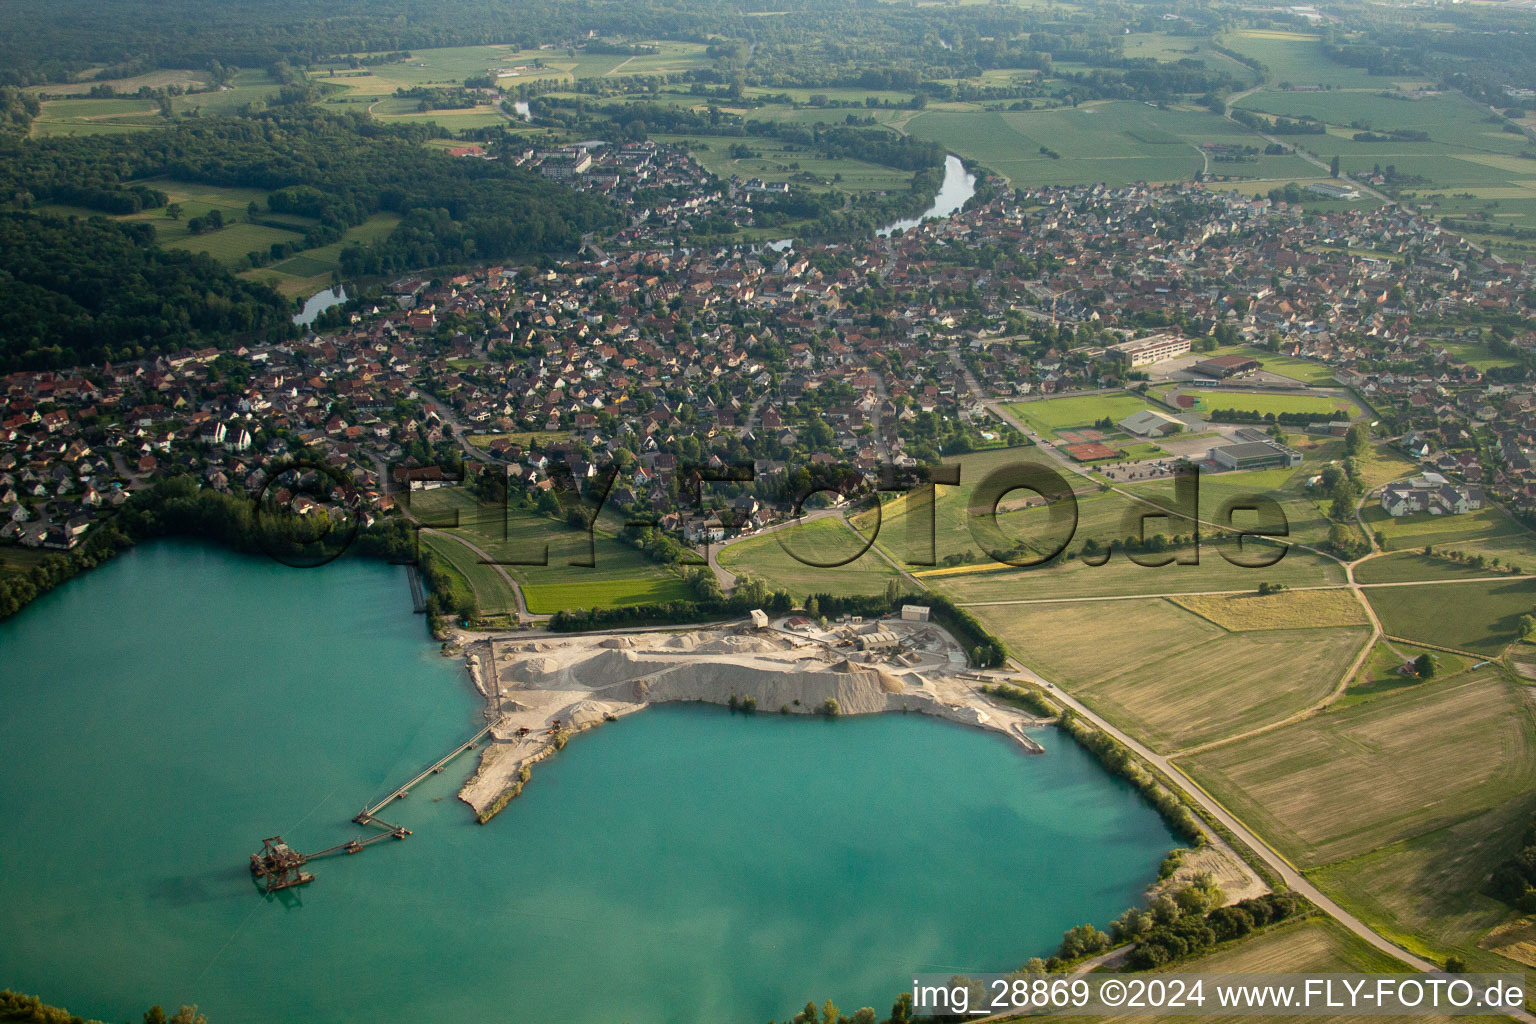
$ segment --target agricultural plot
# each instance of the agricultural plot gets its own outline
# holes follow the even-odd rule
[[[1529,918],[1520,922],[1507,906],[1481,893],[1485,878],[1515,851],[1536,806],[1536,795],[1528,791],[1448,826],[1309,873],[1312,880],[1377,931],[1413,950],[1428,948],[1461,956],[1473,971],[1517,971],[1533,965]],[[1498,929],[1507,920],[1513,928]]]
[[[410,511],[423,521],[470,542],[501,561],[546,564],[506,564],[505,569],[522,586],[530,612],[545,614],[576,607],[618,607],[688,598],[689,588],[671,569],[653,562],[600,527],[593,537],[564,523],[529,512],[480,505],[463,488],[441,488],[412,495]],[[571,564],[589,561],[594,565]],[[458,526],[451,525],[456,514]]]
[[[299,236],[293,232],[260,224],[242,222],[228,223],[223,228],[196,235],[184,234],[177,238],[161,240],[164,246],[205,253],[227,266],[249,266],[247,254],[254,251],[267,252],[274,243],[294,242]]]
[[[1316,543],[1326,539],[1329,523],[1316,504],[1301,493],[1305,481],[1320,470],[1304,462],[1300,467],[1268,470],[1201,474],[1199,484],[1201,519],[1226,524],[1223,509],[1232,508],[1231,525],[1239,529],[1285,529],[1280,535],[1301,543]],[[1127,489],[1150,502],[1171,509],[1177,509],[1174,482],[1165,479],[1129,484]],[[1276,501],[1284,516],[1284,522],[1273,522],[1256,514],[1236,511],[1258,497]],[[1207,530],[1213,537],[1218,532]]]
[[[1356,580],[1365,584],[1485,578],[1503,574],[1504,569],[1487,566],[1479,568],[1473,563],[1432,554],[1425,556],[1420,549],[1408,549],[1373,558],[1358,565],[1355,571]]]
[[[1204,142],[1264,147],[1264,139],[1209,111],[1164,109],[1129,101],[1112,101],[1058,109],[1017,112],[962,112],[926,111],[907,122],[906,131],[917,137],[941,142],[956,153],[976,160],[1010,179],[1016,185],[1062,185],[1100,182],[1116,186],[1135,181],[1189,181],[1206,163],[1197,147]]]
[[[1229,630],[1168,600],[1151,598],[1108,602],[1086,601],[1016,606],[973,606],[970,610],[1003,640],[1013,655],[1155,749],[1170,751],[1231,735],[1300,712],[1330,694],[1368,634],[1363,628],[1339,627],[1276,628],[1262,625],[1240,631]]]
[[[1507,802],[1527,798],[1536,783],[1536,733],[1520,693],[1497,672],[1485,671],[1314,717],[1200,754],[1189,760],[1186,768],[1209,791],[1303,868],[1332,863],[1447,826]]]
[[[1170,598],[1173,603],[1225,629],[1235,631],[1369,625],[1369,620],[1358,600],[1348,590],[1321,590],[1317,591],[1286,591],[1272,594],[1206,595],[1190,595]]]
[[[1124,670],[1128,663],[1144,666],[1225,635],[1222,629],[1158,597],[1111,602],[1050,603],[1025,606],[990,606],[971,609],[1016,657],[1072,693]]]
[[[159,113],[159,105],[156,101],[134,98],[110,99],[82,98],[43,101],[39,114],[31,126],[31,136],[36,137],[67,135],[111,134],[162,127],[167,123]]]
[[[810,149],[768,138],[739,139],[667,135],[655,135],[655,141],[683,145],[705,169],[720,178],[760,178],[766,182],[783,182],[845,192],[888,191],[906,191],[913,180],[910,172],[852,159],[825,160]],[[752,156],[731,156],[732,143],[745,146]]]
[[[1041,111],[923,112],[905,123],[909,134],[943,143],[956,153],[976,160],[1017,184],[1126,184],[1132,181],[1188,181],[1207,165],[1199,147],[1204,143],[1265,147],[1264,140],[1238,124],[1203,109],[1170,109],[1119,99]],[[1246,173],[1251,164],[1212,164],[1212,173]]]
[[[264,69],[240,70],[225,86],[212,91],[193,93],[171,98],[172,112],[179,116],[196,111],[202,116],[218,116],[233,112],[247,105],[262,106],[281,91],[281,84]]]
[[[924,583],[959,604],[979,606],[995,602],[1051,600],[1070,597],[1159,596],[1214,590],[1251,591],[1262,581],[1293,586],[1340,584],[1344,573],[1337,562],[1303,550],[1291,549],[1274,565],[1261,569],[1231,565],[1206,543],[1198,565],[1140,566],[1117,552],[1105,565],[1094,567],[1077,559],[1037,569],[1009,569],[950,573],[926,573],[920,576]]]
[[[131,94],[146,86],[157,89],[175,85],[187,89],[205,88],[211,83],[207,71],[184,69],[162,69],[143,74],[124,78],[102,79],[91,78],[67,83],[54,83],[25,91],[52,96],[82,96],[94,88],[105,85],[122,94]]]
[[[1196,61],[1213,70],[1226,72],[1244,81],[1253,81],[1254,73],[1247,66],[1215,50],[1207,40],[1187,36],[1156,33],[1130,33],[1121,38],[1123,56],[1132,59],[1150,59],[1168,63],[1190,60]]]
[[[1164,970],[1209,973],[1406,973],[1409,969],[1399,961],[1375,949],[1331,919],[1320,915],[1302,918],[1294,918],[1218,948],[1196,959],[1176,962]],[[1190,1018],[1177,1015],[1151,1015],[1144,1013],[1087,1017],[1055,1014],[1051,1018],[1065,1024],[1175,1024]],[[1252,1016],[1226,1014],[1209,1007],[1199,1015],[1203,1024],[1252,1024]],[[1339,1015],[1327,1017],[1330,1024],[1371,1024],[1376,1017]],[[1415,1017],[1424,1024],[1448,1024],[1453,1021],[1472,1022],[1472,1017]]]
[[[476,555],[455,538],[439,535],[426,535],[421,542],[449,562],[465,580],[471,589],[481,613],[488,615],[516,613],[516,599],[511,589],[493,567],[482,563]]]
[[[762,579],[772,588],[784,588],[801,601],[810,593],[830,593],[840,595],[883,594],[891,580],[899,579],[896,570],[873,549],[847,564],[832,568],[824,568],[806,562],[828,564],[850,558],[864,547],[865,541],[836,516],[814,520],[731,544],[721,549],[717,557],[720,565],[738,576],[749,575]]]
[[[1436,673],[1433,679],[1440,681],[1466,670],[1469,664],[1468,660],[1458,655],[1418,647],[1398,641],[1390,642],[1383,640],[1377,642],[1356,677],[1351,682],[1343,696],[1331,708],[1340,709],[1407,688],[1427,684],[1415,672],[1405,671],[1405,665],[1423,655],[1428,655],[1435,665]]]
[[[425,86],[455,86],[472,77],[493,76],[500,87],[508,90],[523,82],[576,80],[593,77],[679,73],[711,64],[702,44],[672,41],[650,43],[659,49],[657,53],[631,56],[620,54],[591,54],[566,50],[521,50],[508,45],[450,47],[413,50],[409,60],[354,69],[340,61],[311,72],[311,78],[342,89],[332,102],[346,103],[361,97],[392,97],[396,90]],[[375,110],[376,116],[389,116],[388,110]]]
[[[1162,753],[1210,742],[1286,718],[1321,701],[1335,689],[1343,672],[1369,635],[1366,629],[1337,627],[1328,629],[1262,630],[1228,633],[1160,659],[1143,663],[1123,648],[1119,653],[1120,672],[1075,694],[1089,706]]]
[[[1229,48],[1247,57],[1255,58],[1267,65],[1271,82],[1297,86],[1330,86],[1336,89],[1368,89],[1379,90],[1397,85],[1394,80],[1370,75],[1366,70],[1336,63],[1328,59],[1323,53],[1320,37],[1314,34],[1263,30],[1246,30],[1227,34],[1219,41]]]
[[[1529,145],[1521,133],[1506,130],[1503,120],[1456,93],[1383,93],[1385,83],[1377,82],[1371,91],[1284,92],[1267,88],[1242,99],[1240,106],[1274,116],[1313,118],[1329,125],[1327,134],[1296,136],[1292,140],[1326,160],[1337,156],[1345,172],[1360,175],[1391,166],[1398,174],[1423,179],[1404,194],[1442,216],[1486,218],[1491,225],[1536,226],[1536,177],[1531,160],[1523,156]],[[1378,136],[1400,129],[1425,133],[1427,141],[1356,141],[1354,136],[1367,126]]]
[[[1536,612],[1536,577],[1515,577],[1507,582],[1460,582],[1437,585],[1368,588],[1365,592],[1386,633],[1406,639],[1494,657],[1517,638],[1521,616]]]
[[[1524,551],[1536,558],[1536,537],[1493,506],[1455,516],[1437,515],[1423,512],[1397,517],[1389,516],[1377,502],[1368,502],[1362,510],[1362,517],[1369,529],[1386,534],[1388,550],[1422,549],[1425,545],[1461,550],[1476,550],[1514,556]]]

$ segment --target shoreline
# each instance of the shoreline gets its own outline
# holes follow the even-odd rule
[[[1032,755],[1047,751],[1028,731],[1057,722],[980,691],[980,685],[998,678],[968,670],[961,646],[938,624],[890,618],[865,622],[857,618],[827,627],[790,629],[783,619],[761,628],[742,621],[701,627],[654,627],[575,634],[532,633],[505,635],[451,629],[445,634],[444,655],[463,659],[470,682],[486,703],[484,715],[495,722],[476,766],[456,795],[484,825],[519,795],[539,763],[557,754],[573,736],[662,703],[704,703],[761,714],[828,715],[857,715],[916,712],[1001,735]],[[1151,885],[1149,895],[1185,881],[1198,871],[1209,871],[1222,885],[1228,904],[1270,889],[1224,841],[1201,822],[1205,842],[1187,853],[1176,873]],[[895,636],[895,644],[875,636],[883,650],[864,650],[873,635]]]
[[[837,624],[825,631],[796,632],[777,625],[758,630],[743,624],[570,634],[495,635],[452,629],[444,653],[464,660],[470,681],[486,702],[485,716],[497,719],[476,769],[457,794],[484,824],[520,792],[536,764],[557,752],[574,735],[661,703],[707,703],[765,714],[846,715],[917,712],[1003,735],[1031,755],[1045,750],[1028,732],[1052,721],[985,696],[963,673],[964,657],[954,639],[934,623],[888,619]],[[857,650],[873,632],[897,636],[900,644],[884,651]]]

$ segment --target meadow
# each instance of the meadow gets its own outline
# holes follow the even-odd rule
[[[1438,951],[1461,956],[1473,971],[1519,971],[1536,964],[1530,919],[1511,914],[1510,908],[1481,892],[1485,878],[1503,861],[1514,853],[1536,807],[1536,794],[1528,791],[1458,822],[1310,872],[1312,880],[1377,931],[1415,951],[1431,955]]]
[[[689,598],[691,590],[671,568],[654,562],[609,532],[610,523],[601,524],[591,537],[561,521],[540,516],[532,512],[481,505],[465,489],[448,487],[411,494],[410,511],[423,522],[463,538],[505,563],[545,563],[503,565],[522,587],[530,613],[547,614],[568,608],[629,606]],[[571,564],[591,561],[592,565]]]
[[[1425,546],[1479,553],[1505,560],[1525,554],[1536,559],[1536,536],[1515,522],[1499,509],[1492,506],[1455,516],[1438,515],[1422,512],[1396,517],[1390,516],[1381,508],[1379,501],[1366,503],[1360,515],[1370,529],[1385,534],[1387,551],[1421,550]]]
[[[1536,611],[1536,577],[1513,577],[1507,582],[1459,582],[1437,585],[1366,588],[1365,592],[1386,633],[1413,641],[1496,657],[1518,637],[1519,618]]]
[[[1135,181],[1188,181],[1206,165],[1198,146],[1203,142],[1264,146],[1263,140],[1235,123],[1203,109],[1173,109],[1129,101],[1096,101],[1078,106],[1035,111],[923,112],[906,123],[905,131],[919,138],[941,142],[958,154],[976,160],[1008,178],[1016,186],[1094,183],[1120,185]],[[1247,165],[1212,165],[1214,174],[1223,166]],[[1046,150],[1060,154],[1055,159]]]
[[[1240,630],[1296,629],[1318,627],[1369,625],[1369,619],[1358,601],[1348,590],[1318,590],[1314,591],[1284,591],[1267,595],[1253,594],[1225,595],[1188,595],[1169,598],[1173,603],[1225,629]]]
[[[730,544],[720,549],[717,559],[721,566],[736,575],[750,575],[764,580],[773,588],[783,588],[800,601],[811,593],[830,593],[842,596],[883,594],[891,580],[899,580],[898,572],[873,548],[849,563],[832,568],[821,568],[808,562],[827,564],[853,558],[867,543],[837,516],[813,520]]]
[[[1522,696],[1498,671],[1486,670],[1321,715],[1201,753],[1188,760],[1186,770],[1213,795],[1303,869],[1332,863],[1447,826],[1512,800],[1527,798],[1536,782],[1536,733]]]
[[[786,182],[851,193],[871,191],[905,191],[913,180],[910,172],[852,159],[826,159],[807,149],[769,138],[737,139],[656,134],[654,141],[684,145],[704,168],[720,178],[759,178],[767,182]],[[733,142],[745,145],[754,157],[732,157],[729,151]]]
[[[516,599],[511,589],[493,567],[482,563],[478,556],[456,538],[440,534],[423,534],[420,542],[446,560],[471,590],[482,615],[503,615],[516,613]]]
[[[1259,360],[1264,371],[1293,379],[1310,385],[1333,386],[1333,369],[1326,364],[1311,360],[1294,357],[1250,346],[1219,349],[1218,355],[1241,355]]]

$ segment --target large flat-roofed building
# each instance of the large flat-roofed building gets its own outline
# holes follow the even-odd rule
[[[1345,185],[1339,185],[1327,183],[1313,183],[1303,186],[1306,190],[1329,199],[1340,200],[1355,200],[1360,198],[1361,194],[1358,189]]]
[[[1190,340],[1177,334],[1161,333],[1111,346],[1111,350],[1115,352],[1133,368],[1187,355],[1192,351]]]
[[[1232,470],[1251,470],[1300,466],[1303,459],[1301,453],[1275,441],[1248,441],[1210,449],[1208,457],[1219,466]]]
[[[1181,420],[1156,410],[1146,409],[1134,413],[1121,420],[1117,425],[1119,429],[1138,436],[1153,437],[1161,437],[1178,433],[1184,429],[1184,424]]]
[[[1250,357],[1234,355],[1224,355],[1203,360],[1195,364],[1192,368],[1195,372],[1220,379],[1255,371],[1261,369],[1261,362]]]

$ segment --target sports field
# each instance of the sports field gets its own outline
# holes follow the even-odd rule
[[[1358,408],[1351,400],[1316,396],[1269,394],[1241,391],[1212,390],[1199,393],[1203,400],[1197,407],[1204,410],[1231,409],[1256,413],[1262,416],[1284,414],[1307,414],[1327,418],[1352,418],[1360,413]]]
[[[1006,409],[1046,438],[1055,438],[1060,431],[1078,427],[1092,429],[1094,423],[1107,417],[1114,424],[1134,413],[1148,409],[1167,412],[1142,397],[1125,392],[1108,392],[1094,394],[1012,403]]]
[[[1520,692],[1497,671],[1484,670],[1305,720],[1195,756],[1184,766],[1205,788],[1300,867],[1313,867],[1360,855],[1389,844],[1438,829],[1530,793],[1536,784],[1536,733]]]

